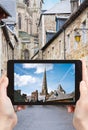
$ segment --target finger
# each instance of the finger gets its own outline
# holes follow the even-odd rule
[[[25,105],[21,105],[16,107],[18,108],[16,109],[21,110],[23,110],[27,107]]]
[[[6,76],[5,72],[0,79],[0,85],[1,83]]]
[[[75,109],[75,106],[67,106],[68,111],[69,113],[73,113]]]
[[[21,111],[23,109],[21,107],[17,107],[17,111]]]
[[[15,112],[20,111],[26,109],[26,106],[24,105],[20,105],[18,106],[14,106]]]
[[[86,64],[85,60],[83,58],[82,63],[82,76],[84,81],[88,82],[88,77]]]
[[[88,94],[88,89],[86,85],[85,81],[81,81],[80,84],[80,97],[82,97],[82,98],[87,96]]]
[[[4,76],[4,78],[3,76],[0,82],[0,98],[5,98],[3,97],[7,96],[7,90],[8,82],[8,78]]]

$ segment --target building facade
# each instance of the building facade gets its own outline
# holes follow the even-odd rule
[[[6,72],[7,72],[7,64],[8,60],[10,60],[14,59],[14,49],[15,41],[13,37],[13,34],[8,30],[7,26],[4,26],[2,25],[6,23],[1,22],[1,26],[3,26],[1,30],[1,35],[0,33],[1,39],[1,45],[2,43],[1,48],[1,60],[2,58],[1,63],[1,73]]]
[[[39,35],[39,40],[40,48],[44,46],[55,34],[61,27],[65,22],[67,20],[71,13],[71,9],[70,2],[71,1],[65,0],[62,1],[62,0],[56,4],[50,9],[46,11],[43,11],[40,18],[39,25],[39,32],[40,30]]]
[[[3,25],[1,23],[0,26],[0,77],[2,73],[2,29]],[[0,23],[3,18],[7,18],[9,15],[10,17],[10,15],[7,10],[4,9],[3,6],[0,5]]]
[[[44,1],[40,0],[32,0],[34,1],[28,0],[26,3],[26,0],[17,0],[17,15],[18,23],[17,21],[18,29],[19,34],[18,32],[19,37],[20,41],[19,39],[20,44],[19,49],[20,47],[19,51],[20,49],[20,59],[30,59],[35,53],[38,49],[38,28],[37,26],[41,11],[42,6],[42,2]]]
[[[86,58],[87,63],[88,65],[88,43],[87,45],[88,41],[88,37],[87,39],[88,31],[88,4],[87,0],[83,0],[85,1],[82,1],[77,9],[75,9],[74,13],[72,13],[68,20],[65,23],[61,28],[47,43],[47,44],[44,45],[41,50],[42,54],[42,59],[72,59],[70,60],[75,59],[80,59],[84,57]],[[75,35],[79,32],[81,39],[78,43],[75,39]],[[35,56],[34,58],[33,56],[34,60],[36,56],[37,59],[38,54],[36,55]],[[78,0],[77,2],[79,2]]]
[[[69,17],[71,13],[71,9],[70,2],[71,1],[65,0],[62,1],[62,0],[56,4],[50,9],[46,11],[45,10],[43,11],[42,12],[40,17],[38,26],[39,32],[39,49],[40,49],[47,44],[50,39],[52,39],[52,38],[58,31],[65,22]],[[43,58],[42,57],[41,50],[39,53],[39,59]]]
[[[3,71],[7,71],[7,61],[11,59],[14,59],[14,54],[15,46],[18,41],[15,30],[16,18],[15,11],[16,13],[16,5],[15,1],[11,0],[9,2],[5,0],[6,1],[3,1],[1,0],[1,5],[4,9],[4,10],[10,14],[11,15],[7,15],[10,17],[3,17],[0,21],[0,27],[1,25],[0,32],[0,75],[1,75]],[[4,12],[0,12],[2,16],[3,13]],[[8,7],[11,6],[11,8]],[[4,15],[6,14],[5,12]]]
[[[85,0],[76,11],[75,13],[70,16],[70,17],[67,21],[62,28],[65,31],[60,30],[52,40],[50,41],[49,42],[47,45],[42,48],[43,52],[43,59],[52,59],[54,56],[54,59],[80,59],[84,57],[86,57],[87,60],[88,58],[87,50],[88,44],[87,46],[88,41],[87,37],[88,31],[87,32],[88,25],[87,14],[88,10],[88,6]],[[80,42],[75,41],[75,35],[78,31],[79,32],[81,37],[81,38]],[[51,50],[53,51],[50,51]]]
[[[20,0],[17,0],[17,27],[18,31],[19,43],[19,59],[29,59],[30,55],[30,35],[31,27],[30,29],[31,25],[30,27],[31,21],[31,16],[27,5],[24,1]]]

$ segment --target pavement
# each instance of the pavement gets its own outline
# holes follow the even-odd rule
[[[66,107],[62,106],[58,106],[44,105],[46,106],[38,105],[40,106],[36,105],[38,106],[30,106],[24,110],[23,110],[19,112],[17,112],[18,119],[18,123],[14,130],[76,130],[73,127],[72,122],[73,114],[69,114],[67,111]]]

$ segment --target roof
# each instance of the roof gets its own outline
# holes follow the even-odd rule
[[[68,19],[69,17],[70,16],[61,15],[60,16],[56,16],[57,19]]]
[[[1,26],[2,25],[5,25],[5,26],[2,27],[3,32],[6,40],[8,44],[9,44],[13,51],[14,47],[14,46],[10,39],[8,31],[8,29],[4,22],[2,21],[0,21]]]
[[[88,0],[84,0],[84,1],[74,13],[72,13],[72,14],[62,27],[54,36],[55,37],[51,37],[53,38],[46,44],[45,45],[42,49],[43,50],[44,50],[51,44],[53,40],[59,36],[61,32],[62,33],[75,19],[88,7]]]
[[[62,0],[56,4],[50,9],[44,12],[43,14],[62,14],[71,13],[71,5],[69,0]]]
[[[59,101],[64,100],[68,100],[70,103],[70,99],[73,99],[75,94],[73,93],[70,94],[58,93],[58,96],[55,96],[55,94],[52,94],[47,101],[56,101],[59,100],[57,101],[61,100]]]
[[[3,21],[7,22],[9,22],[13,23],[11,22],[15,23],[16,21],[16,0],[0,0],[0,4],[7,10],[9,14],[11,14],[12,17],[9,17]]]
[[[7,15],[5,16],[11,16],[9,12],[0,4],[0,14],[2,14],[3,12]]]

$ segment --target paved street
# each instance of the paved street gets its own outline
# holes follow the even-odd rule
[[[72,114],[68,114],[66,108],[59,106],[31,106],[25,110],[18,112],[17,111],[18,119],[18,123],[14,130],[74,130],[73,126],[72,125],[72,116],[73,116]]]

